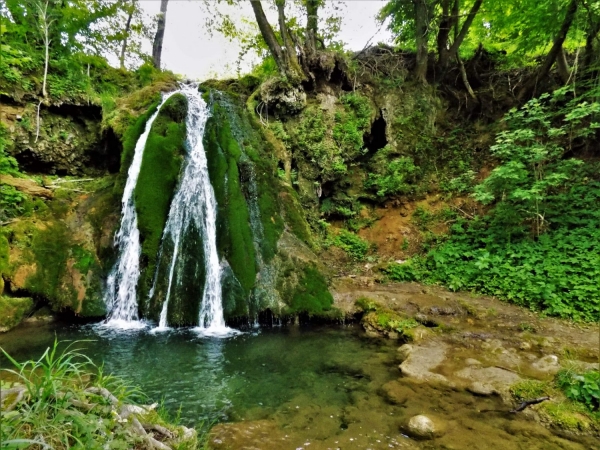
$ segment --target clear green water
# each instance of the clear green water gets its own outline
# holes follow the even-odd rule
[[[498,397],[476,397],[464,391],[427,384],[415,384],[399,377],[396,355],[397,343],[366,337],[358,327],[288,327],[258,330],[226,339],[199,337],[193,331],[183,330],[153,335],[146,331],[125,333],[99,332],[93,327],[20,327],[0,336],[0,347],[21,360],[38,357],[55,340],[90,340],[79,345],[84,352],[109,372],[119,375],[142,388],[152,402],[164,400],[166,408],[175,416],[181,407],[182,424],[191,425],[213,425],[209,443],[212,449],[255,449],[268,450],[291,449],[319,450],[336,449],[388,449],[392,448],[439,449],[583,449],[596,448],[593,440],[557,436],[523,414],[511,414]],[[414,441],[401,432],[409,417],[424,414],[443,420],[447,426],[446,434],[432,441]],[[7,361],[0,361],[0,366],[6,366]]]
[[[76,346],[98,364],[104,364],[106,372],[116,374],[141,387],[153,402],[163,399],[167,408],[175,414],[181,406],[182,420],[192,425],[203,422],[239,420],[256,413],[255,408],[263,409],[263,416],[273,413],[278,407],[301,393],[327,403],[343,405],[348,402],[348,390],[367,384],[367,379],[361,368],[360,361],[376,353],[388,354],[396,348],[371,339],[361,338],[361,333],[355,327],[323,328],[305,328],[291,327],[257,330],[225,339],[200,337],[191,330],[172,331],[153,335],[147,331],[119,332],[100,330],[92,326],[57,328],[49,326],[42,328],[25,328],[0,336],[0,345],[10,354],[21,360],[36,358],[53,342],[55,335],[59,341],[86,340]]]

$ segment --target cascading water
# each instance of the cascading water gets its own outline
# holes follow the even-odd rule
[[[147,121],[144,132],[137,141],[132,162],[128,171],[128,175],[122,199],[122,214],[120,227],[115,237],[115,244],[119,250],[119,257],[107,280],[107,287],[104,299],[108,310],[108,321],[104,324],[121,328],[134,328],[143,326],[138,320],[138,307],[136,290],[140,274],[139,264],[141,251],[140,238],[137,222],[137,215],[134,202],[134,192],[140,172],[144,150],[152,125],[158,114],[162,105],[174,92],[164,96],[156,111]]]
[[[221,268],[217,251],[216,228],[217,204],[213,188],[210,182],[207,161],[203,144],[204,129],[210,113],[196,86],[185,86],[179,92],[186,96],[188,103],[186,126],[187,131],[186,146],[187,154],[179,186],[172,201],[162,240],[162,248],[168,239],[173,248],[168,274],[167,291],[160,316],[158,331],[168,327],[167,318],[170,298],[173,294],[174,284],[180,283],[184,276],[178,273],[183,271],[182,246],[185,238],[189,238],[189,233],[196,233],[203,244],[205,281],[200,308],[197,330],[206,335],[214,335],[231,334],[234,330],[226,327],[223,315],[221,283]],[[161,250],[159,259],[165,257],[166,252]]]

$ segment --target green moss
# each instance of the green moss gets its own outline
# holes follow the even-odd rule
[[[162,234],[168,215],[170,205],[179,176],[185,150],[185,144],[186,132],[185,121],[187,110],[187,99],[182,94],[175,94],[165,102],[153,124],[146,143],[139,175],[134,194],[135,204],[138,217],[138,225],[141,239],[143,272],[140,285],[141,295],[144,299],[150,287],[155,270],[156,261]]]
[[[251,227],[249,209],[243,194],[238,165],[242,152],[238,143],[232,133],[229,117],[223,107],[216,102],[213,106],[213,115],[207,122],[204,140],[205,147],[207,154],[209,174],[218,204],[217,217],[217,244],[220,255],[228,261],[234,275],[237,279],[247,297],[254,285],[257,271],[258,271]],[[239,309],[230,305],[229,309]]]
[[[23,319],[26,314],[30,312],[33,306],[33,302],[31,298],[13,298],[0,295],[0,331],[7,331],[19,324]]]
[[[554,389],[551,383],[543,381],[527,379],[519,382],[510,387],[510,392],[516,400],[522,401],[540,397],[554,395]]]
[[[129,168],[133,159],[137,142],[145,129],[146,123],[156,110],[160,102],[156,102],[151,105],[147,111],[138,117],[136,121],[126,129],[122,139],[123,149],[121,155],[121,160],[119,176],[115,185],[115,192],[121,194],[124,188],[127,178]]]
[[[0,232],[0,296],[3,292],[4,286],[4,280],[3,275],[8,275],[9,265],[9,245],[8,240],[4,233]]]
[[[69,285],[63,285],[63,279],[66,273],[71,244],[70,239],[71,234],[65,224],[61,221],[49,222],[44,229],[34,229],[30,249],[33,255],[33,262],[36,268],[35,273],[28,277],[24,286],[30,293],[43,296],[50,301],[53,310],[58,311],[65,307],[69,307],[76,311],[78,305],[76,292]]]
[[[290,313],[298,313],[302,312],[311,314],[315,314],[330,310],[333,303],[333,298],[328,289],[327,281],[321,273],[314,267],[306,267],[302,276],[291,299],[290,308]]]

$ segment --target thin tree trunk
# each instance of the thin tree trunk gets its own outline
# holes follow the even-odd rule
[[[469,94],[473,99],[477,100],[477,98],[468,80],[467,74],[462,60],[458,54],[456,54],[456,59],[459,66],[459,68],[462,80]]]
[[[442,0],[442,17],[440,21],[438,34],[437,37],[438,63],[441,67],[445,67],[447,64],[449,56],[449,47],[448,43],[450,32],[454,24],[454,14],[451,16],[450,9],[450,2],[452,1],[454,13],[454,9],[458,10],[458,4],[459,0]]]
[[[541,66],[536,72],[535,75],[530,78],[521,89],[517,96],[518,99],[521,100],[534,89],[537,83],[547,77],[558,55],[562,49],[562,45],[566,39],[569,30],[574,20],[578,7],[579,0],[571,0],[560,29],[554,40],[553,45]]]
[[[562,46],[557,55],[556,63],[557,71],[563,82],[565,84],[569,82],[571,75],[571,71],[569,67],[567,62],[566,55]]]
[[[318,27],[318,11],[320,4],[320,0],[306,0],[307,23],[306,28],[306,43],[305,41],[306,52],[308,55],[312,55],[316,53],[316,46]]]
[[[587,34],[586,39],[585,51],[583,61],[583,68],[587,71],[593,63],[594,57],[598,56],[594,49],[594,41],[598,35],[600,31],[600,21],[590,25],[589,30]]]
[[[284,60],[282,48],[277,40],[272,28],[267,19],[260,0],[250,0],[251,5],[260,31],[267,45],[272,56],[273,56],[282,76],[285,76],[288,68],[287,67]]]
[[[44,29],[44,39],[45,55],[44,72],[43,79],[42,94],[45,99],[47,96],[47,89],[46,91],[47,80],[49,61],[49,43],[50,45],[49,36],[49,32],[48,25],[46,22]]]
[[[119,59],[120,63],[120,68],[123,69],[125,68],[125,57],[127,48],[128,40],[131,24],[133,14],[135,8],[133,0],[132,2],[125,27],[123,41],[120,55]]]
[[[428,25],[429,21],[426,0],[413,0],[415,19],[415,26],[417,54],[416,58],[415,77],[417,81],[425,84],[427,83],[426,79],[428,62]]]
[[[460,46],[464,40],[473,21],[483,2],[483,0],[476,0],[471,9],[457,36],[449,50],[449,54],[452,55],[458,54]],[[456,25],[458,26],[458,21]]]
[[[157,69],[161,69],[161,57],[164,37],[166,22],[166,15],[168,3],[168,0],[161,0],[160,12],[158,16],[157,29],[154,40],[153,45],[153,49],[152,56],[154,65]]]
[[[285,0],[277,0],[278,18],[280,33],[284,46],[285,47],[281,49],[285,51],[284,52],[283,56],[288,66],[292,64],[292,61],[296,61],[297,65],[297,60],[295,48],[288,31],[286,23],[285,10]]]

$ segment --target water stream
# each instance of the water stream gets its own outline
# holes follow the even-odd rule
[[[183,85],[180,89],[165,96],[157,110],[150,118],[136,145],[133,161],[130,167],[122,202],[122,218],[120,228],[115,238],[115,243],[119,249],[118,260],[108,278],[105,299],[109,313],[105,326],[121,328],[136,328],[145,325],[138,321],[138,301],[136,292],[140,271],[140,240],[133,194],[141,168],[144,148],[153,123],[165,101],[174,94],[181,93],[187,98],[188,106],[186,121],[186,154],[180,181],[171,204],[162,239],[159,259],[168,258],[168,277],[166,294],[156,331],[168,330],[169,303],[177,288],[182,282],[186,262],[182,247],[186,238],[202,243],[205,281],[200,306],[197,331],[205,335],[225,336],[235,332],[224,324],[221,285],[221,270],[216,241],[216,218],[217,204],[209,176],[206,156],[203,145],[203,138],[206,122],[210,113],[196,85]],[[157,278],[164,275],[157,269],[150,296],[154,294]],[[167,244],[172,245],[172,252],[165,252],[163,247]]]
[[[134,202],[134,192],[140,172],[144,150],[152,125],[158,114],[161,106],[173,93],[164,96],[155,113],[148,119],[144,131],[137,141],[132,162],[129,168],[127,179],[122,198],[122,212],[120,228],[115,236],[115,246],[118,247],[119,257],[107,279],[107,285],[104,299],[109,312],[106,325],[118,328],[138,328],[145,325],[138,321],[138,306],[136,290],[140,273],[140,256],[141,252],[140,237],[137,222],[137,215]]]
[[[182,270],[182,259],[178,258],[185,233],[196,233],[203,244],[205,281],[198,321],[198,332],[209,335],[229,334],[232,330],[225,326],[221,297],[221,271],[216,242],[216,216],[217,206],[214,192],[210,182],[206,157],[203,145],[203,137],[206,122],[209,116],[209,111],[196,86],[191,85],[182,87],[180,92],[185,95],[188,101],[188,110],[186,122],[187,136],[186,143],[187,155],[180,183],[171,205],[163,236],[163,246],[166,239],[170,239],[173,246],[173,252],[170,263],[166,296],[160,316],[158,331],[169,328],[167,322],[169,301],[173,291],[173,283],[178,283],[184,277],[176,275]],[[166,254],[161,250],[160,259]]]

